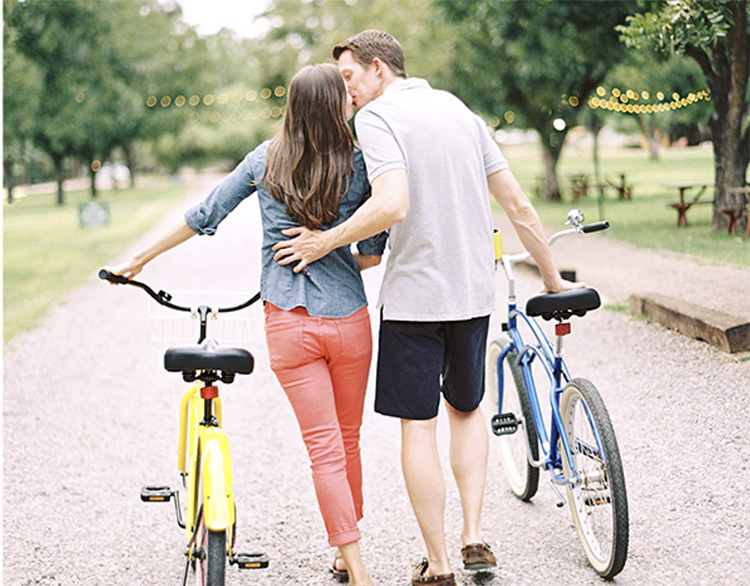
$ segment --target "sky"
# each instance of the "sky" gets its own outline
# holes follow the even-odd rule
[[[234,30],[239,36],[252,38],[261,35],[265,30],[265,25],[261,22],[253,23],[254,17],[262,13],[267,7],[269,0],[160,0],[161,4],[176,3],[182,8],[184,21],[195,27],[200,35],[208,35],[217,33],[221,28],[228,28]]]

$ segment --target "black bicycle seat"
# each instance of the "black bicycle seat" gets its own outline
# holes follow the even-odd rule
[[[222,347],[211,341],[207,341],[199,345],[182,346],[169,348],[165,353],[164,360],[165,369],[170,372],[192,372],[202,370],[221,371],[225,373],[240,374],[251,374],[254,367],[254,359],[251,353],[242,348]]]
[[[526,310],[527,315],[533,317],[540,316],[546,320],[554,319],[560,321],[568,319],[573,315],[582,317],[589,311],[599,308],[601,304],[600,298],[596,290],[589,288],[553,293],[543,294],[531,298],[527,301]]]

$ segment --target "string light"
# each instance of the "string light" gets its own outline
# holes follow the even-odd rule
[[[655,114],[684,108],[702,101],[711,101],[710,91],[706,89],[698,92],[691,92],[684,96],[674,92],[668,97],[664,92],[658,91],[653,95],[657,102],[653,102],[651,93],[644,90],[639,92],[632,89],[622,90],[616,87],[612,89],[607,98],[607,90],[600,85],[595,91],[595,95],[588,99],[588,106],[593,109],[602,109],[614,112],[628,114]],[[560,104],[578,107],[580,102],[578,97],[563,95]],[[507,111],[502,118],[506,124],[510,125],[515,122],[515,114],[511,111]],[[490,124],[494,127],[499,125],[500,119],[496,116],[491,119]],[[542,110],[552,117],[552,110],[543,106]]]
[[[148,108],[154,109],[159,106],[163,109],[174,107],[180,108],[187,105],[193,109],[201,105],[205,107],[221,106],[234,104],[239,105],[243,102],[254,102],[259,99],[266,101],[272,98],[283,98],[287,92],[287,87],[280,85],[272,89],[268,87],[263,88],[259,91],[249,90],[244,93],[240,91],[236,91],[230,94],[224,93],[218,95],[208,94],[201,96],[193,93],[189,98],[182,95],[157,97],[153,95],[146,98],[145,103]],[[214,111],[202,114],[193,113],[189,117],[190,122],[205,122],[216,123],[224,121],[238,121],[257,120],[282,117],[286,107],[278,106],[264,107],[257,111],[241,110],[234,110],[230,112],[220,112]]]
[[[187,98],[183,95],[179,95],[173,98],[170,96],[163,96],[159,98],[156,96],[148,96],[145,101],[147,107],[153,108],[160,104],[164,109],[171,106],[181,107],[188,103],[191,107],[195,107],[202,103],[206,106],[211,106],[215,104],[224,105],[229,103],[230,101],[238,104],[244,101],[252,102],[259,98],[266,101],[272,97],[281,98],[285,96],[287,92],[287,88],[280,85],[272,89],[267,87],[263,88],[259,91],[253,90],[249,90],[244,94],[238,90],[231,94],[223,93],[216,96],[210,93],[203,96],[194,94]],[[82,101],[81,97],[78,101]]]
[[[675,91],[668,97],[659,90],[655,95],[657,103],[638,103],[650,101],[651,95],[646,91],[639,92],[629,89],[624,92],[617,88],[613,88],[608,99],[606,98],[607,92],[603,87],[597,87],[596,95],[588,99],[588,106],[593,109],[600,109],[629,114],[655,114],[686,107],[702,101],[711,101],[710,90],[704,90],[697,92],[691,92],[684,97]]]

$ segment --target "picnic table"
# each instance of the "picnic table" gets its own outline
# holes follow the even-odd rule
[[[729,234],[734,234],[736,222],[745,214],[750,214],[750,211],[747,206],[748,202],[748,195],[750,195],[750,187],[734,187],[727,190],[729,193],[742,195],[742,200],[740,205],[720,208],[719,211],[727,216],[728,220],[728,225],[727,229]],[[747,223],[746,232],[746,236],[750,236],[750,218]]]
[[[681,183],[674,183],[664,184],[665,187],[672,189],[678,189],[679,193],[679,201],[665,204],[676,209],[678,214],[677,223],[678,227],[687,227],[686,213],[693,205],[704,204],[712,204],[713,200],[700,200],[701,196],[706,192],[707,188],[713,186],[713,182],[683,182]],[[690,200],[686,199],[686,193],[693,190],[697,190],[697,193]]]

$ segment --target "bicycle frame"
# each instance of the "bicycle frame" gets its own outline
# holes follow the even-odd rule
[[[571,379],[563,357],[553,352],[551,345],[535,320],[529,317],[512,303],[508,305],[508,330],[511,340],[503,349],[498,357],[497,372],[503,372],[505,358],[511,350],[515,350],[518,356],[517,361],[522,370],[537,433],[544,457],[539,460],[533,460],[529,449],[527,456],[531,465],[548,470],[552,475],[555,484],[563,485],[569,481],[574,487],[580,481],[576,472],[576,478],[565,478],[562,472],[561,456],[566,457],[571,470],[576,470],[567,435],[559,433],[563,426],[559,408],[559,400],[565,384]],[[551,412],[551,419],[549,432],[544,421],[535,383],[531,371],[531,363],[536,357],[544,368],[550,381],[549,399]],[[529,327],[537,343],[531,344],[524,341],[518,329],[518,319],[522,319]],[[503,378],[498,376],[498,395],[502,404]],[[558,439],[562,445],[562,454],[558,448]]]
[[[538,468],[543,468],[550,472],[553,485],[570,485],[574,487],[580,484],[581,478],[576,468],[567,435],[561,432],[564,426],[560,410],[560,398],[565,386],[572,379],[563,357],[563,337],[568,331],[556,330],[557,342],[554,348],[535,319],[529,316],[517,306],[513,264],[529,257],[528,253],[514,255],[503,254],[501,260],[509,285],[507,331],[510,337],[509,343],[502,349],[497,359],[497,372],[504,372],[504,361],[512,350],[516,352],[518,364],[521,368],[536,430],[543,456],[538,460],[533,459],[531,448],[527,444],[527,458],[530,464]],[[549,379],[550,426],[548,430],[542,415],[542,411],[531,367],[533,360],[538,359]],[[558,238],[584,230],[577,220],[568,216],[574,228],[557,233],[550,240],[550,245]],[[527,325],[535,341],[527,344],[519,330],[519,320]],[[498,411],[503,403],[504,377],[498,376]],[[574,476],[566,477],[563,472],[562,461],[565,457]],[[598,452],[603,453],[601,438],[596,434]],[[586,414],[590,421],[593,417],[586,405]]]

